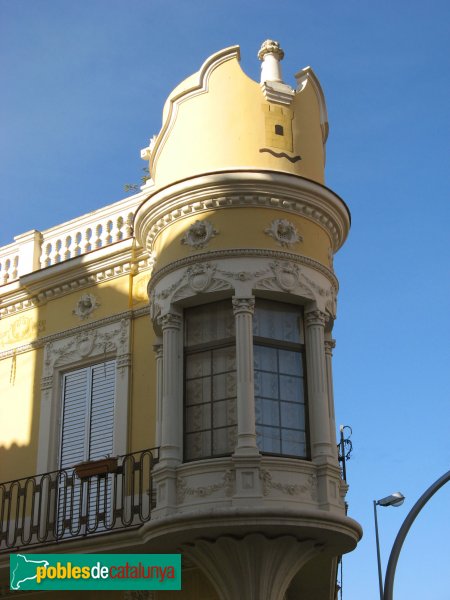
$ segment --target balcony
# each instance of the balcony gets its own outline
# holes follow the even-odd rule
[[[34,546],[59,543],[87,536],[97,536],[126,529],[138,528],[150,520],[153,506],[154,490],[152,470],[158,459],[158,449],[146,449],[134,453],[79,465],[70,468],[33,476],[0,484],[0,552],[9,552]]]

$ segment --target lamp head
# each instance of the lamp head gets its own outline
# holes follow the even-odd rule
[[[386,507],[387,506],[392,506],[397,507],[402,505],[405,499],[404,495],[400,492],[396,492],[386,497],[381,499],[376,502],[377,505]]]

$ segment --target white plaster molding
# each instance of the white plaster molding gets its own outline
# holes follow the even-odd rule
[[[150,174],[154,173],[156,164],[176,122],[179,108],[182,103],[209,91],[209,84],[210,78],[215,69],[225,62],[235,59],[239,61],[240,57],[240,51],[239,46],[231,46],[220,51],[210,56],[202,65],[198,72],[190,77],[195,77],[195,83],[186,89],[182,89],[178,94],[171,95],[167,101],[164,113],[164,121],[163,126],[151,150],[150,163]]]
[[[60,379],[62,372],[92,363],[92,361],[112,358],[116,359],[114,454],[125,454],[127,450],[127,433],[129,385],[131,374],[131,355],[130,336],[131,318],[123,318],[117,321],[117,316],[115,321],[101,325],[91,323],[76,333],[62,332],[58,338],[45,344],[43,369],[41,384],[41,405],[38,444],[37,472],[44,472],[57,468],[57,462],[59,438],[59,427],[54,427],[60,420],[61,397]]]
[[[173,262],[160,269],[153,274],[148,287],[149,294],[156,286],[162,278],[175,271],[186,266],[201,264],[205,262],[218,259],[223,260],[231,258],[265,258],[286,260],[306,266],[311,268],[325,276],[335,288],[337,293],[339,286],[338,281],[334,273],[317,261],[308,257],[284,251],[278,251],[262,249],[255,249],[238,248],[234,249],[214,251],[192,257],[186,257]],[[251,278],[251,274],[245,271],[224,273],[234,279],[245,280]]]
[[[278,172],[256,171],[246,171],[242,169],[194,177],[174,184],[156,192],[137,209],[135,221],[136,236],[140,244],[152,252],[155,239],[160,232],[172,224],[189,216],[229,208],[250,207],[278,210],[305,218],[319,225],[328,235],[334,251],[338,250],[345,241],[350,225],[350,217],[348,209],[340,197],[324,186],[302,177]]]
[[[79,317],[83,320],[88,319],[91,313],[101,306],[101,304],[96,296],[92,294],[87,293],[82,295],[76,304],[76,308],[71,313]]]
[[[260,477],[263,483],[263,496],[269,496],[274,491],[290,496],[300,496],[308,494],[313,501],[317,501],[317,478],[314,473],[310,475],[301,483],[293,483],[292,477],[289,481],[275,481],[272,472],[266,469],[261,469],[260,473]]]
[[[294,224],[286,219],[277,219],[272,221],[269,227],[264,230],[266,234],[273,238],[277,243],[283,247],[289,247],[303,240],[303,237],[298,232]]]
[[[306,85],[310,84],[317,98],[320,114],[320,122],[322,133],[322,139],[325,150],[325,145],[329,131],[329,127],[325,97],[319,81],[313,70],[309,65],[298,72],[295,76],[298,86],[296,92],[300,93],[305,89]]]
[[[230,497],[234,491],[234,474],[231,469],[227,469],[222,475],[220,481],[203,485],[192,486],[188,485],[188,478],[179,476],[177,479],[177,500],[178,504],[181,504],[191,497],[200,499],[208,497],[219,491],[223,490],[226,497]]]
[[[196,249],[201,249],[205,247],[212,238],[219,233],[213,226],[211,222],[207,220],[202,221],[198,220],[191,224],[180,242]]]
[[[294,98],[295,93],[292,87],[287,84],[275,81],[266,81],[263,83],[261,83],[261,89],[263,94],[265,98],[268,102],[273,103],[289,106]]]
[[[132,239],[117,244],[59,264],[46,269],[34,272],[21,278],[21,286],[16,288],[10,293],[5,293],[0,299],[0,317],[4,318],[11,315],[40,306],[51,300],[97,284],[101,282],[108,281],[127,274],[136,274],[151,270],[154,260],[146,252],[141,250],[135,251],[132,247]]]
[[[211,262],[203,262],[173,271],[166,271],[165,277],[158,277],[156,283],[153,278],[149,283],[149,295],[151,299],[151,317],[154,321],[159,315],[169,311],[171,306],[199,294],[210,294],[227,291],[238,298],[246,298],[253,295],[252,290],[266,290],[290,294],[311,301],[330,316],[335,317],[337,286],[326,277],[309,266],[300,265],[297,261],[271,261],[264,257],[254,258],[234,257]]]
[[[251,598],[261,600],[284,600],[286,592],[292,579],[305,563],[321,551],[322,546],[310,540],[302,542],[290,535],[269,538],[260,533],[251,533],[240,539],[229,536],[222,536],[213,541],[199,538],[191,544],[183,544],[181,548],[207,577],[214,586],[221,600],[247,600]]]
[[[147,306],[137,309],[121,312],[99,320],[85,324],[66,330],[61,331],[51,335],[43,336],[26,344],[18,345],[0,353],[0,360],[6,358],[17,355],[43,347],[50,342],[66,338],[68,334],[76,334],[91,329],[91,328],[114,323],[123,319],[136,319],[149,314],[149,308]],[[38,321],[37,335],[45,330],[45,321]]]

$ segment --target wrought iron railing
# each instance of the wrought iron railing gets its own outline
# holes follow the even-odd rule
[[[152,479],[152,469],[158,458],[158,449],[147,449],[141,451],[100,461],[94,461],[69,468],[7,482],[0,484],[0,552],[33,545],[59,543],[75,538],[140,526],[150,520],[154,494]]]

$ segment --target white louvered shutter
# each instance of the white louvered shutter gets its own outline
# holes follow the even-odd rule
[[[91,400],[90,419],[89,452],[88,458],[92,460],[103,458],[107,455],[112,456],[113,450],[115,382],[115,361],[108,362],[91,367]]]
[[[113,454],[114,442],[115,374],[115,361],[109,361],[66,373],[63,379],[63,400],[60,469],[68,469],[83,461],[100,459]],[[89,527],[94,528],[96,524],[96,513],[108,513],[111,505],[111,478],[100,481],[93,477],[84,487],[83,492],[81,482],[74,478],[74,486],[64,490],[64,478],[61,482],[58,505],[58,532],[64,531],[63,522],[70,521],[72,534],[76,532],[80,524],[80,513],[88,515]],[[102,528],[102,524],[98,523],[97,531]],[[64,535],[71,535],[67,529]]]

